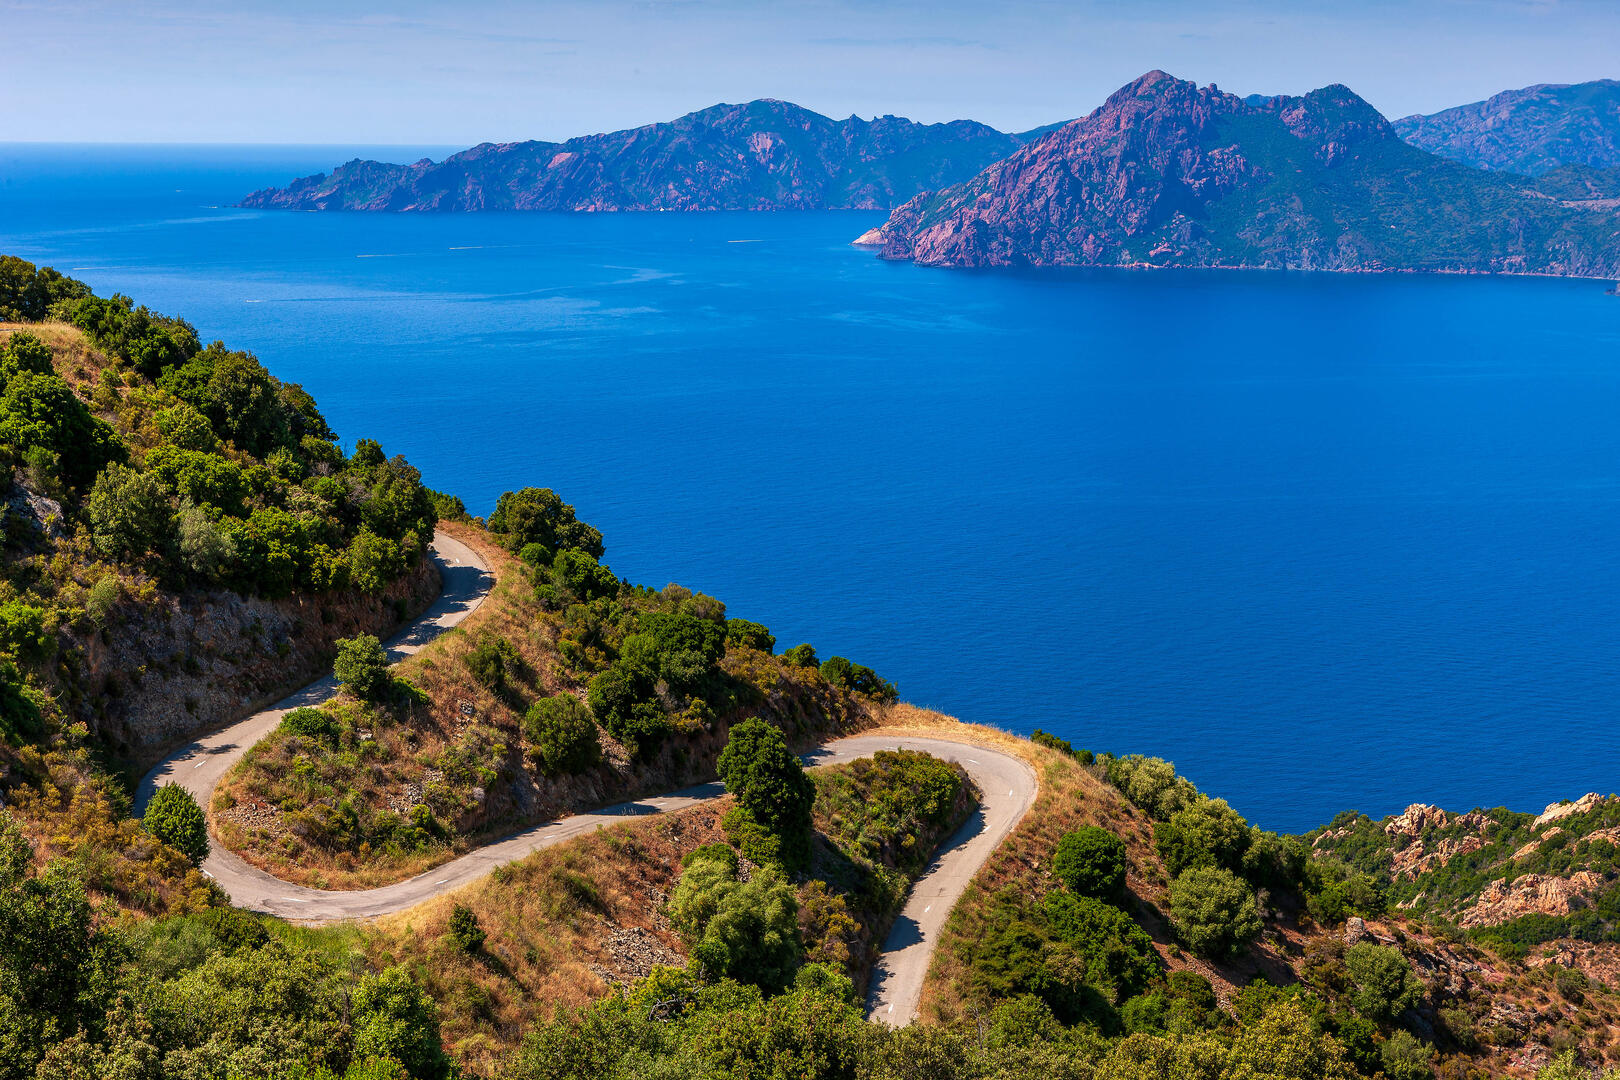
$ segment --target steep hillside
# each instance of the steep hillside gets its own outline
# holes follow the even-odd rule
[[[846,678],[832,659],[825,671],[808,645],[777,656],[774,638],[760,625],[726,617],[724,603],[674,584],[658,590],[623,583],[585,551],[570,547],[540,555],[538,545],[506,536],[529,560],[503,548],[474,522],[444,526],[480,553],[496,577],[489,597],[464,623],[400,665],[392,691],[367,694],[352,689],[331,703],[291,714],[226,776],[213,798],[214,826],[225,845],[282,879],[321,888],[364,888],[401,880],[527,824],[711,780],[730,727],[744,717],[766,716],[802,747],[870,725],[875,707],[893,692],[869,674]],[[578,531],[574,540],[601,552],[599,534],[554,502],[555,518]],[[516,524],[515,506],[538,491],[503,496],[498,524]]]
[[[310,210],[541,210],[564,211],[664,210],[858,209],[891,208],[925,189],[958,182],[1017,148],[1022,139],[967,120],[928,126],[893,116],[835,121],[788,102],[764,99],[740,105],[717,105],[668,122],[562,142],[484,143],[436,163],[424,160],[408,166],[355,160],[331,172],[248,195],[242,206]]]
[[[858,241],[881,245],[882,256],[938,266],[1156,266],[1532,273],[1607,277],[1620,274],[1620,215],[1610,208],[1572,203],[1528,188],[1528,181],[1453,164],[1402,142],[1382,116],[1342,85],[1250,105],[1232,95],[1153,71],[1118,91],[1097,111],[1033,142],[964,184],[920,196],[896,210],[886,224]]]
[[[1426,115],[1412,115],[1394,122],[1395,131],[1406,141],[1428,152],[1478,168],[1537,176],[1563,165],[1580,165],[1599,169],[1620,168],[1620,80],[1600,80],[1572,85],[1542,84],[1497,94],[1488,99]]]

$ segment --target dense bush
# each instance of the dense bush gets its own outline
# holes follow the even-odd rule
[[[1117,903],[1124,899],[1127,855],[1123,841],[1109,831],[1093,826],[1085,826],[1080,829],[1066,834],[1060,839],[1053,860],[1053,871],[1069,890],[1077,895]]]
[[[777,992],[790,983],[803,957],[794,890],[774,867],[758,868],[747,882],[739,882],[736,854],[723,845],[710,845],[687,856],[669,903],[669,920],[689,941],[693,961],[707,978],[731,978]]]
[[[336,680],[344,690],[363,700],[380,701],[392,691],[393,681],[388,669],[388,660],[379,640],[374,635],[358,635],[352,638],[336,641],[337,651],[333,669]]]
[[[812,668],[819,668],[820,664],[813,647],[807,643],[802,643],[787,650],[783,655],[783,661],[791,667]]]
[[[453,909],[448,921],[447,935],[452,943],[464,953],[472,954],[481,951],[487,937],[476,915],[470,908],[458,904]]]
[[[1037,728],[1031,734],[1030,741],[1034,743],[1057,751],[1071,757],[1085,765],[1092,765],[1095,760],[1095,755],[1089,750],[1076,750],[1069,741]]]
[[[488,689],[497,691],[505,689],[509,674],[513,673],[521,661],[516,648],[502,636],[484,636],[468,653],[465,659],[466,667],[476,681]]]
[[[756,622],[737,619],[729,619],[726,624],[725,640],[728,645],[754,649],[767,653],[773,653],[775,646],[775,638],[765,626]]]
[[[1172,764],[1159,758],[1132,755],[1121,758],[1105,758],[1107,780],[1135,805],[1157,821],[1165,821],[1198,800],[1200,794],[1191,782],[1177,775]]]
[[[564,589],[576,599],[587,602],[600,597],[610,597],[618,594],[620,582],[609,568],[600,564],[590,553],[572,548],[566,548],[556,553],[550,568],[550,580],[556,586]],[[530,545],[526,550],[533,548],[544,551],[539,545]]]
[[[1071,964],[1084,973],[1082,981],[1087,985],[1105,991],[1114,1002],[1123,1001],[1144,989],[1157,973],[1158,962],[1151,938],[1127,915],[1116,907],[1090,897],[1058,892],[1047,895],[1043,905],[1045,920],[1054,939],[1064,947],[1052,958],[1060,964]]]
[[[335,746],[339,738],[340,728],[337,719],[329,713],[318,708],[302,707],[293,709],[284,715],[279,725],[281,730],[291,735],[313,739],[329,746]]]
[[[779,729],[756,717],[744,720],[732,728],[726,746],[718,758],[717,772],[741,809],[779,841],[781,857],[790,865],[799,865],[808,855],[815,787]]]
[[[1261,924],[1256,908],[1254,893],[1248,884],[1229,871],[1218,868],[1194,868],[1184,872],[1172,882],[1169,895],[1172,924],[1181,940],[1200,955],[1216,958],[1228,956],[1242,950],[1260,934]]]
[[[897,699],[897,690],[893,684],[881,679],[872,669],[852,662],[843,657],[835,656],[821,663],[820,670],[822,676],[835,686],[863,694],[879,701],[888,702]]]
[[[186,855],[194,865],[200,865],[207,854],[209,845],[206,816],[193,796],[185,789],[177,784],[168,784],[157,789],[147,805],[142,822],[147,831],[158,839]]]
[[[516,553],[531,544],[539,545],[544,551],[554,554],[562,549],[576,549],[599,561],[604,553],[601,532],[577,519],[574,507],[564,503],[552,489],[530,487],[499,495],[495,510],[489,519],[489,529],[503,537],[508,548]]]
[[[565,692],[537,700],[530,706],[524,717],[524,732],[532,755],[546,774],[576,773],[595,766],[600,760],[600,747],[596,726],[589,709],[574,696]]]
[[[1401,1013],[1417,1004],[1423,993],[1423,986],[1417,979],[1410,964],[1398,949],[1362,941],[1346,951],[1345,964],[1354,986],[1352,1000],[1357,1012],[1375,1022],[1388,1024]]]
[[[1156,847],[1172,877],[1194,867],[1219,867],[1236,873],[1240,871],[1251,840],[1249,824],[1222,799],[1201,799],[1174,814],[1169,820],[1157,824],[1154,831]]]
[[[0,256],[0,321],[33,322],[45,319],[52,307],[58,303],[87,296],[90,290],[80,282],[66,277],[50,267],[36,267],[31,263],[13,256]]]
[[[632,757],[645,759],[657,751],[672,730],[667,713],[654,698],[653,678],[645,669],[633,664],[619,663],[596,675],[589,683],[587,700],[592,713],[598,722],[624,746]]]

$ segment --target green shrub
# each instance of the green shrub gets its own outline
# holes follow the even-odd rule
[[[1158,823],[1154,831],[1156,847],[1172,877],[1194,867],[1219,867],[1236,873],[1240,870],[1251,839],[1251,831],[1247,822],[1222,799],[1203,799],[1177,812],[1167,821]]]
[[[1200,797],[1196,787],[1189,781],[1177,775],[1172,764],[1162,759],[1131,755],[1126,757],[1108,759],[1107,779],[1135,805],[1157,821],[1167,821],[1176,813],[1194,803]]]
[[[588,708],[571,694],[561,693],[535,701],[529,708],[524,717],[524,733],[530,745],[530,751],[547,774],[576,773],[595,766],[600,760],[600,746],[596,725]]]
[[[551,578],[554,584],[566,589],[582,601],[588,602],[599,597],[611,597],[617,595],[621,583],[610,569],[599,564],[596,558],[584,551],[569,548],[557,552],[551,566]],[[523,551],[529,551],[532,545]]]
[[[787,650],[783,655],[783,660],[788,666],[806,668],[819,668],[819,663],[814,649],[809,643],[803,643]]]
[[[1085,826],[1080,829],[1066,834],[1060,839],[1053,861],[1053,871],[1069,890],[1077,895],[1118,903],[1125,894],[1127,854],[1123,841],[1109,831],[1093,826]]]
[[[391,966],[380,972],[363,976],[356,987],[352,1001],[352,1021],[354,1028],[354,1052],[357,1057],[387,1059],[402,1064],[414,1078],[443,1077],[448,1065],[440,1044],[437,1008],[431,998],[412,979],[404,966]]]
[[[730,978],[776,992],[789,984],[802,960],[795,891],[775,867],[759,867],[747,882],[737,881],[737,857],[722,845],[710,845],[688,855],[668,905],[670,921],[688,940],[693,960],[708,979]]]
[[[506,687],[509,676],[516,671],[521,662],[517,649],[506,639],[500,636],[489,636],[482,639],[467,655],[465,663],[469,671],[477,682],[488,689],[499,691]]]
[[[1168,1004],[1161,993],[1149,992],[1132,997],[1121,1006],[1119,1011],[1122,1025],[1127,1033],[1133,1034],[1141,1032],[1159,1034],[1165,1032],[1169,1014]]]
[[[726,641],[728,645],[753,649],[766,653],[772,653],[775,646],[775,637],[760,623],[737,619],[728,619],[726,626]]]
[[[780,839],[782,856],[787,863],[798,866],[808,855],[815,787],[796,755],[791,752],[781,731],[758,718],[748,718],[732,728],[716,769],[731,794],[756,822]]]
[[[530,487],[501,495],[489,520],[489,530],[502,535],[508,548],[516,553],[532,543],[554,553],[563,549],[577,549],[598,560],[604,555],[600,531],[576,519],[575,507],[565,504],[552,490]]]
[[[207,855],[209,845],[206,816],[190,792],[176,784],[168,784],[157,789],[148,803],[142,819],[143,827],[157,839],[181,852],[195,865],[200,865]]]
[[[92,542],[98,552],[107,558],[139,561],[162,556],[173,543],[174,522],[167,492],[157,478],[115,463],[108,466],[96,479],[85,506]]]
[[[1389,1023],[1404,1011],[1416,1005],[1423,995],[1423,987],[1414,974],[1410,964],[1398,949],[1362,941],[1346,951],[1345,963],[1354,986],[1352,1001],[1359,1014],[1379,1023]]]
[[[1170,887],[1171,922],[1181,940],[1200,955],[1213,958],[1230,956],[1242,950],[1260,934],[1261,926],[1252,889],[1241,879],[1229,871],[1218,868],[1193,868],[1175,878]]]
[[[820,664],[821,675],[835,686],[866,695],[880,701],[894,701],[897,697],[897,691],[893,684],[882,680],[872,669],[853,663],[844,657],[834,656]]]
[[[1389,1080],[1432,1080],[1433,1072],[1431,1066],[1432,1050],[1404,1029],[1393,1032],[1380,1048],[1380,1058],[1384,1075]]]
[[[323,710],[316,708],[302,707],[291,710],[282,717],[279,727],[288,734],[313,739],[330,746],[336,746],[340,735],[340,725],[335,717]]]
[[[1054,892],[1045,897],[1043,913],[1053,938],[1066,948],[1057,952],[1053,961],[1075,965],[1083,977],[1071,980],[1102,990],[1114,1001],[1122,1001],[1142,991],[1157,974],[1158,960],[1151,937],[1119,908],[1090,897]]]
[[[333,669],[336,680],[344,690],[363,700],[380,701],[388,695],[392,687],[392,679],[389,673],[387,657],[378,639],[371,635],[360,635],[336,641],[337,651]]]
[[[453,908],[448,925],[448,937],[458,950],[470,955],[481,951],[486,939],[486,935],[475,913],[469,908],[463,905],[457,905]]]
[[[592,678],[588,686],[587,698],[590,709],[599,724],[623,744],[632,757],[645,760],[655,754],[671,730],[668,715],[655,699],[653,678],[644,668],[620,661]]]

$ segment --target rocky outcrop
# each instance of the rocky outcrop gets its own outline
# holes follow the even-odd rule
[[[70,685],[68,697],[73,710],[116,751],[140,763],[157,757],[164,747],[243,716],[256,702],[285,693],[328,670],[336,638],[362,633],[385,634],[402,620],[401,611],[418,612],[438,593],[438,572],[426,559],[379,596],[333,595],[272,600],[221,591],[162,596],[146,603],[127,599],[113,607],[106,632],[91,633],[76,641],[82,665]]]
[[[1602,169],[1620,167],[1620,80],[1601,80],[1573,85],[1543,84],[1500,93],[1486,100],[1448,109],[1432,115],[1412,115],[1397,121],[1394,126],[1402,138],[1426,151],[1479,168],[1539,176],[1562,165],[1579,165]]]
[[[1495,925],[1530,914],[1567,915],[1585,904],[1585,899],[1603,885],[1603,879],[1594,872],[1582,870],[1566,878],[1534,874],[1523,875],[1511,882],[1493,881],[1482,890],[1477,901],[1461,915],[1459,925],[1465,929]]]
[[[1536,818],[1532,825],[1532,829],[1539,829],[1568,817],[1586,813],[1594,809],[1605,800],[1599,793],[1591,792],[1574,801],[1565,801],[1548,805],[1544,812]]]
[[[1010,153],[1026,140],[970,121],[925,125],[894,116],[836,121],[788,102],[763,99],[740,105],[717,105],[670,122],[558,142],[484,143],[436,163],[426,160],[404,166],[356,159],[333,170],[249,195],[242,206],[311,210],[426,211],[515,210],[588,211],[655,210],[889,209],[925,189],[957,183]]]
[[[1123,87],[1092,114],[1041,137],[962,184],[919,196],[895,210],[880,231],[883,257],[946,267],[1086,266],[1219,267],[1374,271],[1411,270],[1613,276],[1620,272],[1620,214],[1574,207],[1526,189],[1522,181],[1460,166],[1403,143],[1378,112],[1344,86],[1251,102],[1154,71]]]

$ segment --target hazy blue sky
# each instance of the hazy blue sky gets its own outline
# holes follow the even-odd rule
[[[1391,117],[1462,103],[1529,83],[1620,76],[1620,0],[1008,0],[1004,2],[817,0],[779,3],[685,0],[356,4],[297,0],[228,4],[173,0],[0,0],[5,66],[0,76],[0,140],[446,143],[563,137],[666,119],[708,104],[769,96],[789,99],[834,116],[898,113],[927,121],[969,117],[1011,130],[1087,113],[1119,85],[1153,67],[1238,92],[1296,92],[1344,81]]]

